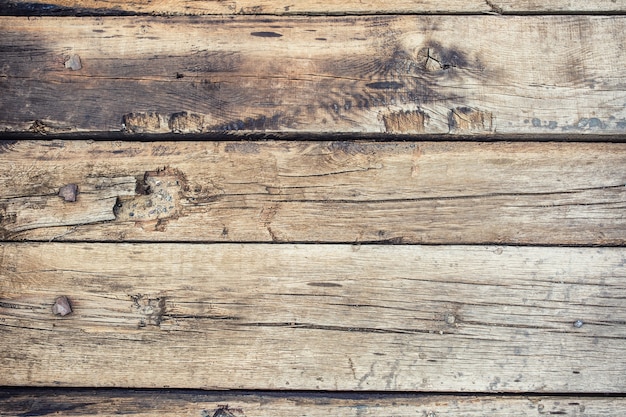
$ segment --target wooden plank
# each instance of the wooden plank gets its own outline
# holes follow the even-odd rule
[[[0,13],[8,14],[50,15],[71,13],[96,14],[118,14],[123,13],[196,15],[219,14],[266,14],[283,15],[306,14],[424,14],[493,13],[497,14],[528,13],[621,13],[626,12],[626,5],[623,1],[607,0],[580,1],[576,0],[422,0],[415,1],[403,0],[386,1],[376,0],[344,1],[323,0],[292,2],[281,0],[233,0],[229,1],[211,0],[200,1],[186,0],[135,0],[131,1],[113,0],[15,0],[0,3]]]
[[[124,244],[10,243],[0,245],[0,366],[11,371],[0,374],[0,385],[95,387],[138,387],[339,390],[368,390],[464,392],[623,393],[626,387],[626,248],[586,248],[352,245]],[[74,312],[63,317],[53,315],[51,308],[58,296],[67,296]]]
[[[337,142],[165,142],[21,141],[4,143],[0,159],[0,237],[5,240],[265,242],[302,242],[489,243],[597,245],[622,245],[626,243],[626,143],[597,143]],[[66,202],[57,192],[68,183],[78,185],[77,202]]]
[[[230,131],[296,133],[356,132],[389,135],[436,135],[526,138],[553,136],[565,139],[585,134],[623,136],[626,132],[626,56],[622,52],[622,37],[626,30],[626,16],[537,16],[533,17],[465,16],[280,17],[234,16],[224,17],[118,17],[50,18],[0,17],[0,87],[4,93],[0,106],[0,129],[9,132],[65,133],[70,132],[197,133]]]
[[[182,416],[221,417],[269,416],[282,417],[301,416],[324,417],[330,415],[341,417],[388,416],[489,417],[493,416],[534,417],[545,415],[600,417],[623,415],[626,411],[626,402],[623,398],[576,396],[522,396],[518,397],[430,395],[372,395],[319,393],[253,393],[157,391],[93,390],[27,389],[6,389],[0,389],[0,416],[48,415],[63,416],[95,416],[123,415],[136,416]]]

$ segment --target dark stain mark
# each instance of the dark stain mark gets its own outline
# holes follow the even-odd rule
[[[84,414],[80,412],[76,413],[72,412],[74,410],[78,410],[82,408],[86,408],[98,404],[96,403],[79,403],[55,402],[54,400],[50,401],[46,400],[44,395],[40,396],[36,401],[29,401],[26,407],[30,410],[16,415],[20,417],[36,417],[56,415]]]
[[[321,287],[342,287],[342,285],[340,284],[328,282],[310,282],[306,284],[310,286]]]
[[[217,91],[221,89],[221,84],[218,82],[213,82],[207,79],[202,79],[201,84],[202,88],[207,91]]]
[[[234,143],[229,143],[224,147],[225,152],[231,153],[234,152],[244,154],[256,154],[260,153],[260,148],[258,144],[253,142],[232,142]]]
[[[0,140],[0,154],[3,153],[7,152],[13,149],[14,145],[17,144],[17,140]]]
[[[574,128],[582,129],[586,128],[591,129],[604,129],[608,126],[598,118],[581,118],[578,122]],[[616,127],[620,128],[620,122],[616,123]]]
[[[105,31],[101,29],[93,29],[92,32],[99,33],[104,33]]]
[[[596,118],[590,118],[588,124],[589,128],[603,128],[605,127],[603,122],[600,119]]]
[[[535,127],[541,127],[541,120],[537,118],[533,118],[532,121],[532,125]]]
[[[151,192],[151,188],[147,181],[149,177],[149,172],[145,172],[143,178],[137,180],[135,190],[136,194],[141,195],[149,195]]]
[[[241,120],[232,121],[224,125],[219,126],[211,130],[239,131],[237,130],[276,130],[280,128],[281,124],[281,115],[277,114],[269,118],[266,116],[262,116],[255,118],[248,118]]]
[[[552,130],[556,129],[558,125],[559,124],[555,121],[549,121],[548,124],[548,128]]]
[[[383,82],[378,82],[370,83],[366,84],[366,87],[374,89],[388,90],[389,89],[399,89],[405,86],[404,85],[404,84],[399,82],[393,81],[381,81]]]
[[[320,38],[315,38],[315,40],[321,41],[325,41],[328,39],[326,38],[318,37]]]
[[[271,38],[275,38],[282,37],[283,35],[279,33],[267,31],[262,31],[258,32],[252,32],[251,35],[253,36]]]
[[[0,1],[0,15],[33,17],[34,16],[69,16],[73,17],[78,16],[134,16],[138,13],[134,11],[125,11],[114,8],[95,8],[67,7],[46,3],[6,1]]]
[[[239,408],[233,408],[226,404],[224,405],[219,405],[214,411],[202,410],[201,417],[245,417],[243,409]]]
[[[616,123],[616,128],[621,129],[626,129],[626,120],[621,120],[617,122]]]
[[[177,78],[175,79],[180,79],[184,78],[184,74],[177,72],[175,76]]]

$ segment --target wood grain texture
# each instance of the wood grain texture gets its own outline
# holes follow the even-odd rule
[[[625,398],[602,398],[571,396],[548,397],[536,396],[504,397],[433,395],[406,395],[307,393],[268,393],[188,392],[172,391],[73,390],[9,389],[0,389],[0,416],[11,416],[107,416],[126,415],[130,416],[235,417],[271,416],[276,417],[306,416],[319,417],[331,415],[341,417],[384,416],[412,417],[416,416],[459,417],[493,417],[498,416],[521,417],[537,417],[547,415],[556,415],[576,417],[602,417],[623,415],[626,411]]]
[[[626,144],[576,143],[358,142],[161,142],[21,141],[5,143],[0,158],[0,234],[3,240],[265,242],[305,242],[480,243],[600,245],[626,244]],[[67,202],[56,194],[67,184],[78,185],[77,202]]]
[[[0,12],[7,14],[52,15],[75,13],[90,14],[122,14],[120,13],[194,15],[217,14],[268,14],[283,15],[306,14],[424,14],[456,14],[479,13],[504,14],[522,13],[626,13],[626,4],[620,0],[590,0],[586,1],[570,0],[420,0],[396,0],[392,1],[370,0],[351,1],[315,0],[292,2],[281,0],[232,0],[228,1],[214,0],[197,1],[189,0],[135,0],[131,1],[111,0],[4,0],[0,2]]]
[[[292,17],[224,16],[220,17],[122,17],[46,18],[0,17],[0,92],[0,129],[9,132],[61,133],[84,132],[167,133],[247,132],[310,133],[352,132],[394,135],[435,135],[539,138],[549,135],[567,139],[573,135],[622,136],[626,133],[626,61],[621,40],[626,32],[626,16],[422,16]]]
[[[626,248],[537,248],[531,247],[209,244],[117,244],[17,243],[0,245],[0,366],[11,371],[0,374],[0,385],[95,387],[134,387],[429,391],[467,392],[620,393],[626,386]],[[69,299],[73,312],[63,317],[51,314],[55,298],[62,295]]]

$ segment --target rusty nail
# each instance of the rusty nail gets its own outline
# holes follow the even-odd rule
[[[72,311],[69,301],[66,296],[61,296],[56,298],[55,303],[52,308],[52,312],[56,315],[64,316],[70,314]]]
[[[69,202],[75,202],[77,197],[78,192],[78,188],[76,184],[67,184],[59,189],[59,191],[58,195],[64,199],[64,201]]]

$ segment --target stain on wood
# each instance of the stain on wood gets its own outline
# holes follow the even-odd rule
[[[620,34],[626,32],[626,19],[616,15],[610,19],[594,16],[530,16],[522,17],[468,16],[392,16],[281,17],[236,16],[225,20],[220,17],[109,17],[51,18],[30,21],[21,17],[0,17],[3,54],[0,60],[6,99],[0,102],[0,128],[7,132],[61,133],[66,132],[111,132],[131,134],[202,134],[213,132],[325,133],[330,132],[379,133],[387,131],[380,117],[387,117],[394,134],[479,136],[488,132],[494,136],[535,138],[549,133],[568,140],[572,135],[621,135],[624,131],[626,93],[618,81],[626,76],[626,62],[617,43]],[[417,110],[428,116],[423,128],[402,129],[389,113],[409,115]],[[63,65],[74,54],[80,56],[81,70],[71,71]],[[577,72],[566,71],[570,57],[575,56]],[[175,45],[175,55],[165,49],[166,45]],[[460,27],[481,36],[468,36]],[[75,29],[70,37],[67,32],[68,25]],[[547,45],[538,55],[537,45]]]

